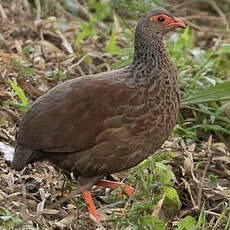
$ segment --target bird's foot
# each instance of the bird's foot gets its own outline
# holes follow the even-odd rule
[[[93,215],[96,219],[96,220],[100,221],[99,217],[94,204],[90,191],[86,190],[87,191],[83,191],[82,193],[85,200],[88,206],[89,213]]]
[[[126,194],[128,197],[132,196],[134,192],[134,188],[132,186],[126,185],[125,184],[121,182],[117,182],[105,180],[100,180],[100,181],[95,184],[95,185],[100,186],[106,188],[116,189],[119,187],[123,188],[122,189],[122,193]],[[95,206],[92,199],[91,193],[87,190],[83,192],[83,195],[85,200],[88,205],[88,207],[89,213],[93,215],[96,219],[96,220],[100,221],[100,219],[95,207]],[[121,198],[121,193],[118,193],[118,197]],[[141,197],[141,200],[146,199],[143,197]],[[135,202],[138,200],[134,199],[134,203]]]
[[[115,189],[119,187],[123,188],[122,189],[122,193],[126,194],[129,198],[134,192],[134,188],[131,186],[125,185],[125,184],[121,182],[117,182],[105,180],[101,180],[95,185],[101,186],[105,188],[108,188]],[[121,194],[119,192],[118,197],[121,198]]]

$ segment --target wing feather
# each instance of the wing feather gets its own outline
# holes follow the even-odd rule
[[[82,77],[67,81],[57,86],[43,95],[39,99],[35,101],[24,117],[20,125],[17,142],[33,149],[38,149],[49,152],[71,152],[84,150],[94,146],[95,144],[96,138],[103,130],[104,122],[114,116],[116,117],[116,110],[120,107],[124,109],[128,104],[127,102],[132,94],[132,89],[120,79],[116,79],[116,73],[114,78],[102,74],[94,77],[88,76]]]

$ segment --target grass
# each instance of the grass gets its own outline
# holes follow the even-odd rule
[[[122,204],[126,207],[125,215],[118,216],[114,215],[112,219],[113,224],[119,228],[117,229],[126,229],[129,225],[133,229],[164,229],[165,222],[156,215],[156,209],[160,209],[162,204],[166,206],[171,210],[176,210],[181,207],[181,203],[178,195],[176,191],[173,187],[172,176],[171,172],[167,166],[163,162],[162,164],[162,159],[172,159],[174,156],[174,154],[170,152],[166,152],[156,156],[151,156],[129,171],[127,179],[128,181],[127,183],[135,187],[135,194]],[[115,199],[114,203],[121,207],[121,203],[116,200],[117,192],[120,192],[120,188],[112,192],[112,200]],[[141,199],[144,197],[144,200]]]
[[[18,224],[22,223],[22,219],[17,215],[15,215],[11,213],[7,210],[4,208],[0,206],[0,224],[1,228],[8,229],[14,229]]]
[[[182,35],[173,34],[169,41],[168,48],[171,55],[173,57],[178,69],[179,75],[181,94],[181,109],[178,121],[179,128],[175,129],[175,132],[189,141],[194,140],[199,140],[201,139],[206,140],[209,134],[217,132],[229,135],[230,123],[229,119],[225,116],[225,108],[218,101],[230,100],[230,81],[225,81],[226,76],[230,74],[230,69],[226,68],[228,64],[228,59],[226,55],[230,50],[228,44],[220,44],[212,49],[204,50],[194,46],[194,33],[187,28]]]
[[[20,102],[14,101],[8,101],[8,105],[9,104],[24,111],[26,111],[29,107],[28,99],[27,98],[22,89],[15,83],[9,79],[8,80],[9,82],[15,93],[16,93],[20,100]]]

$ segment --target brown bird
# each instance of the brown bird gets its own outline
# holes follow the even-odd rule
[[[176,27],[186,27],[183,21],[173,16],[165,10],[155,10],[140,18],[136,28],[134,56],[132,63],[128,66],[118,70],[80,77],[62,83],[50,90],[36,100],[26,113],[20,124],[16,142],[17,143],[12,164],[12,168],[19,170],[29,163],[44,160],[48,160],[52,163],[73,172],[80,185],[80,189],[88,205],[89,212],[99,219],[89,191],[94,184],[115,189],[123,183],[101,180],[107,175],[133,167],[142,161],[159,148],[168,137],[175,124],[179,107],[179,92],[177,71],[163,43],[163,37],[167,32]],[[133,187],[124,185],[123,190],[129,197],[133,192]]]

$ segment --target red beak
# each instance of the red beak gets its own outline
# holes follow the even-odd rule
[[[178,18],[174,17],[171,23],[170,23],[166,25],[170,28],[174,28],[177,27],[186,28],[186,26],[182,20]]]

